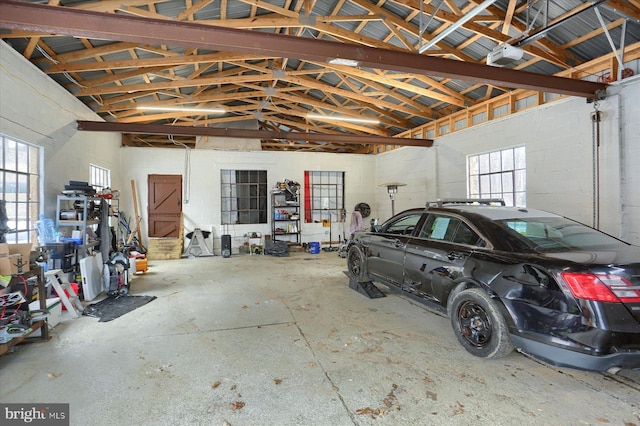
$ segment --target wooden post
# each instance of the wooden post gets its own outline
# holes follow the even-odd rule
[[[142,244],[142,239],[140,230],[140,226],[139,226],[141,218],[139,214],[138,207],[136,191],[135,184],[135,180],[132,179],[131,182],[132,193],[134,208],[135,215],[136,219],[138,242],[141,246]]]

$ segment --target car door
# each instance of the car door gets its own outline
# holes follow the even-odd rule
[[[473,229],[459,217],[441,213],[430,213],[415,238],[410,239],[407,243],[405,251],[405,267],[403,287],[407,290],[421,297],[441,304],[448,293],[447,289],[455,279],[462,275],[465,262],[475,248],[482,245],[483,241]]]
[[[369,243],[368,249],[369,255],[367,259],[367,267],[369,274],[385,282],[399,286],[401,286],[403,281],[403,270],[405,245],[412,235],[421,217],[422,213],[412,212],[404,215],[400,215],[392,220],[386,223],[380,231],[372,234]]]

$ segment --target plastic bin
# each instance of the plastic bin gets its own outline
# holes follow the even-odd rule
[[[49,219],[44,217],[44,215],[40,215],[40,220],[36,221],[35,225],[38,233],[38,241],[40,245],[45,245],[56,241],[56,232],[53,219]]]

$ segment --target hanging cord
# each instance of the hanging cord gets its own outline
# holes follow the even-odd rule
[[[190,200],[190,181],[191,169],[190,154],[191,148],[185,145],[186,146],[185,151],[185,162],[184,166],[185,174],[184,202],[186,204],[188,204]]]
[[[191,169],[190,154],[191,148],[185,144],[180,142],[175,141],[173,135],[168,135],[169,139],[173,144],[185,147],[184,173],[184,179],[183,202],[184,204],[188,204],[190,200],[190,179]]]
[[[599,230],[600,196],[600,180],[599,159],[600,137],[600,124],[602,116],[601,112],[598,108],[598,102],[594,101],[594,111],[591,115],[592,127],[592,164],[593,186],[593,227]]]
[[[5,299],[5,304],[3,304],[2,311],[0,314],[0,320],[7,321],[7,325],[17,314],[21,307],[23,302],[18,303],[17,307],[16,307],[11,315],[5,318],[5,313],[7,305]],[[27,299],[28,295],[28,284],[25,278],[21,275],[17,275],[21,280],[23,284],[24,288],[23,298],[28,301]]]

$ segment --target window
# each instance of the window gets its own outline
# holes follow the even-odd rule
[[[340,221],[344,210],[344,172],[332,171],[305,171],[304,176],[304,192],[305,214],[305,222],[309,223],[320,222],[324,219],[334,222]]]
[[[90,180],[89,184],[95,188],[97,193],[106,188],[111,188],[111,174],[110,170],[90,163]]]
[[[40,148],[36,146],[8,138],[0,135],[0,183],[1,199],[5,201],[6,219],[6,229],[0,229],[0,235],[6,232],[5,237],[7,243],[29,243],[35,235],[35,223],[38,219],[40,210],[39,202],[40,194]],[[0,210],[0,228],[4,227],[3,215]]]
[[[502,198],[507,206],[526,207],[526,168],[525,147],[515,147],[487,153],[471,155],[467,156],[468,170],[468,197],[473,198]]]
[[[385,231],[383,232],[387,233],[402,235],[411,235],[422,215],[421,213],[417,214],[412,214],[401,218],[394,222],[387,225]]]
[[[484,242],[468,225],[457,218],[443,215],[430,214],[422,227],[419,237],[468,245],[475,245],[484,246]]]
[[[222,224],[250,224],[267,223],[267,172],[258,170],[221,170],[221,186]]]
[[[496,222],[530,247],[539,252],[548,252],[574,250],[584,250],[611,249],[617,246],[623,246],[627,244],[617,239],[583,224],[561,217],[542,217],[538,218],[526,218],[502,220]]]

